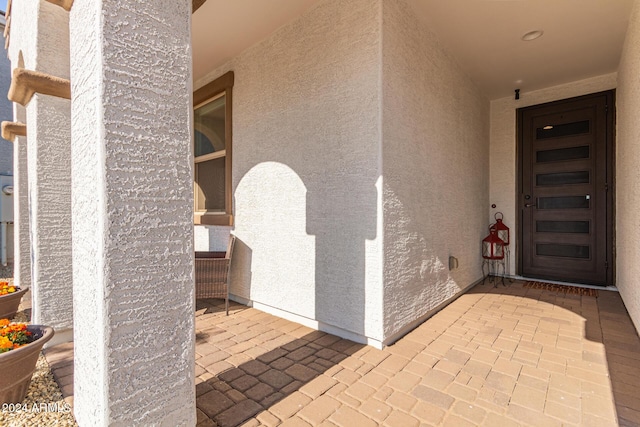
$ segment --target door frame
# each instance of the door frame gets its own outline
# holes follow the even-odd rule
[[[523,265],[522,247],[523,243],[523,220],[524,198],[522,174],[523,170],[523,121],[524,111],[529,109],[542,107],[555,106],[596,97],[606,96],[606,117],[605,121],[607,129],[606,134],[606,159],[607,169],[606,173],[608,188],[606,195],[606,244],[608,249],[606,258],[607,266],[606,281],[608,286],[615,286],[616,271],[615,260],[615,152],[616,127],[615,89],[554,101],[518,108],[516,112],[516,207],[516,273],[522,277]],[[549,276],[546,280],[555,280]]]

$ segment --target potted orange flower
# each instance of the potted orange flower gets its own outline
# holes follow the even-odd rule
[[[26,293],[27,289],[21,289],[18,287],[13,285],[6,281],[0,281],[0,318],[13,319],[18,309],[22,296]]]
[[[7,319],[0,319],[0,354],[19,348],[31,342],[31,338],[34,334],[29,331],[25,323],[12,323]]]
[[[0,404],[19,403],[24,399],[34,371],[38,357],[42,348],[53,336],[54,332],[51,327],[38,325],[27,325],[23,323],[13,323],[6,319],[0,319],[0,373]]]

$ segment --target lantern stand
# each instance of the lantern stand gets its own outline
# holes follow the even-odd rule
[[[515,281],[511,278],[510,271],[510,228],[503,223],[504,215],[502,212],[497,212],[493,215],[496,222],[489,227],[495,227],[497,236],[504,242],[504,248],[505,262],[503,268],[504,276],[506,276],[511,284]]]
[[[483,276],[482,286],[489,278],[489,283],[493,283],[494,287],[498,287],[499,282],[501,282],[503,286],[507,286],[504,279],[506,274],[505,269],[505,258],[499,260],[492,260],[484,259],[482,266]],[[500,274],[500,267],[502,267],[502,274]],[[484,272],[486,267],[486,273]]]
[[[506,275],[505,262],[505,255],[504,251],[505,247],[505,242],[498,235],[498,230],[495,223],[490,226],[490,233],[482,242],[482,252],[483,262],[482,266],[483,276],[483,285],[488,277],[492,277],[491,281],[494,281],[494,287],[499,286],[496,279],[499,275],[499,269],[501,265],[503,272],[501,278],[503,286],[507,286],[504,282],[504,276]],[[487,269],[487,274],[485,274],[485,265]]]
[[[510,251],[509,246],[505,246],[505,259],[504,274],[509,282],[510,283],[514,283],[514,279],[511,277],[510,270]]]

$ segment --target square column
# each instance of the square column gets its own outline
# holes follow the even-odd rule
[[[28,176],[27,169],[27,136],[16,136],[14,143],[14,154],[13,158],[14,182],[14,282],[21,287],[27,287],[31,286],[31,256],[29,234]],[[18,122],[26,123],[26,109],[18,104],[14,104],[14,117]]]
[[[190,34],[191,0],[166,0],[150,2],[136,2],[113,0],[75,0],[70,13],[72,118],[72,198],[74,303],[74,412],[79,425],[195,425],[195,324],[193,220],[192,94]]]
[[[27,169],[29,198],[28,202],[32,260],[31,265],[32,323],[53,326],[56,331],[55,343],[72,340],[73,312],[71,253],[71,212],[70,101],[45,95],[35,94],[27,106],[28,135],[27,140],[28,165]]]
[[[27,138],[17,137],[16,204],[17,213],[14,218],[18,223],[14,230],[17,235],[16,245],[19,280],[22,286],[30,284],[32,297],[32,322],[53,326],[57,333],[48,346],[72,339],[73,313],[71,251],[70,101],[36,93],[32,98],[27,97],[18,101],[27,108],[16,106],[16,119],[28,124]],[[21,69],[67,79],[69,75],[69,46],[68,13],[60,8],[42,0],[23,2],[12,2],[9,52],[13,70]],[[12,78],[12,88],[20,86],[14,74]],[[26,248],[25,240],[28,235],[30,248]],[[25,274],[25,268],[30,265],[30,274]],[[30,275],[30,283],[24,280]]]

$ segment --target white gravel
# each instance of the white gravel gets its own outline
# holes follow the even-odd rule
[[[63,398],[61,391],[55,381],[45,357],[41,353],[38,360],[26,397],[20,405],[8,404],[3,404],[0,410],[0,426],[15,427],[41,427],[58,426],[62,427],[77,426],[71,407]],[[24,311],[19,311],[13,320],[23,322],[29,321]],[[8,273],[5,268],[0,273],[4,273],[0,277],[12,276],[12,267]],[[13,283],[13,277],[8,277],[0,280],[8,280]]]
[[[5,404],[0,412],[0,425],[10,427],[31,426],[35,427],[54,426],[78,426],[72,414],[70,405],[64,401],[59,388],[53,377],[49,366],[44,356],[40,356],[25,399],[21,405]]]

